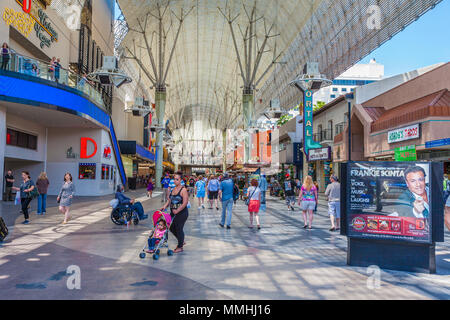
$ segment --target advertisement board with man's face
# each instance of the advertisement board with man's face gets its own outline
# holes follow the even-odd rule
[[[355,162],[349,164],[347,175],[347,220],[348,236],[362,238],[411,241],[431,243],[431,198],[429,185],[430,167],[429,163],[405,162]]]

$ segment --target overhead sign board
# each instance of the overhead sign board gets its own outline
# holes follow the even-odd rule
[[[450,138],[445,138],[447,139],[443,139],[431,141],[426,142],[426,148],[432,148],[437,147],[446,146],[450,145]]]
[[[420,138],[420,128],[419,124],[415,124],[410,126],[401,128],[394,130],[388,132],[388,143],[394,143],[402,141]]]

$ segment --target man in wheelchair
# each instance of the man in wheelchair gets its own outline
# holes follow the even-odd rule
[[[132,214],[134,212],[138,213],[139,220],[144,220],[148,218],[148,215],[144,214],[144,210],[142,205],[140,202],[136,202],[135,199],[131,199],[127,197],[123,194],[124,190],[123,186],[119,185],[116,190],[115,197],[119,202],[115,210],[121,212],[128,211]]]

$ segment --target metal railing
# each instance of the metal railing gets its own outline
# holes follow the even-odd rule
[[[338,135],[343,132],[345,127],[346,127],[347,123],[348,122],[342,122],[335,125],[335,136]]]
[[[50,62],[48,62],[20,54],[11,49],[10,50],[10,59],[6,67],[6,70],[32,76],[39,78],[57,82],[82,92],[88,96],[95,104],[106,110],[102,95],[87,79],[69,70],[62,68],[55,68],[55,71],[51,72],[50,68],[51,68]],[[0,58],[3,64],[3,59],[1,56]]]
[[[320,142],[327,141],[331,141],[333,140],[332,131],[331,129],[326,129],[314,134],[313,133],[313,137],[314,141]]]

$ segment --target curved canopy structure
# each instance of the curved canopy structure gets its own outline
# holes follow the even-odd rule
[[[183,131],[179,138],[187,139],[185,129],[191,125],[190,139],[210,139],[203,129],[209,126],[217,130],[230,129],[242,126],[242,101],[232,108],[231,101],[240,100],[245,89],[254,89],[256,117],[269,107],[270,100],[278,98],[283,108],[288,109],[296,106],[301,98],[300,93],[288,85],[310,60],[318,62],[321,73],[332,79],[360,60],[435,5],[439,0],[229,0],[118,0],[129,30],[121,44],[125,56],[132,58],[145,74],[145,87],[151,88],[166,85],[167,99],[165,118],[170,120],[172,132]],[[223,100],[227,94],[235,98],[228,101]],[[194,125],[201,122],[202,133]]]

